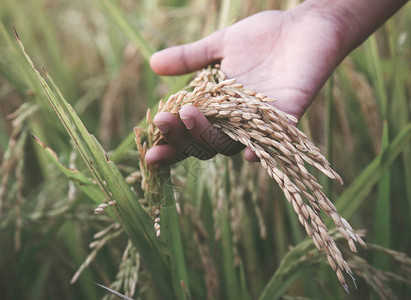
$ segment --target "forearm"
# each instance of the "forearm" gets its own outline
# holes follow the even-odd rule
[[[339,26],[339,35],[341,39],[341,52],[344,57],[347,55],[369,37],[375,31],[381,26],[403,6],[409,1],[407,0],[306,0],[301,6],[306,9],[311,9],[315,10],[327,18],[333,19]]]

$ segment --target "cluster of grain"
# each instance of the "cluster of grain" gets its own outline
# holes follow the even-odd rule
[[[277,182],[296,213],[300,222],[318,249],[326,253],[330,265],[333,269],[344,288],[348,290],[342,271],[346,272],[352,277],[352,271],[344,259],[334,240],[329,236],[327,228],[320,215],[321,210],[333,220],[336,227],[346,239],[351,250],[356,252],[355,241],[365,247],[365,244],[359,235],[355,233],[349,224],[337,211],[333,204],[322,191],[322,187],[314,176],[306,170],[305,163],[310,164],[332,179],[336,179],[342,184],[340,176],[330,167],[329,163],[316,146],[308,140],[307,136],[297,128],[290,124],[290,120],[296,122],[295,118],[277,109],[270,104],[274,100],[256,92],[245,88],[234,79],[226,79],[224,74],[216,67],[210,68],[201,71],[190,84],[188,88],[171,96],[166,103],[160,102],[159,111],[167,111],[177,115],[180,108],[185,105],[192,105],[198,108],[204,115],[213,120],[212,124],[228,135],[232,139],[241,143],[255,152],[269,176]],[[150,144],[155,145],[164,142],[159,131],[150,124],[149,129],[149,136]]]

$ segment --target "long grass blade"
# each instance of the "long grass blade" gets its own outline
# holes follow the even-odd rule
[[[116,23],[125,33],[131,41],[137,48],[140,52],[144,59],[148,62],[151,56],[155,51],[152,45],[148,43],[137,29],[133,27],[120,8],[116,2],[112,0],[99,0],[99,3],[103,6],[104,10]],[[178,86],[182,87],[181,83],[186,81],[186,78],[180,79],[169,77],[161,77],[167,85],[171,88]]]
[[[375,235],[374,239],[375,243],[379,245],[384,247],[389,248],[390,244],[391,228],[391,215],[390,192],[390,173],[388,168],[383,174],[379,182],[378,189],[378,195],[376,208],[375,221]],[[387,257],[377,253],[374,258],[374,262],[376,266],[383,269],[387,269],[389,262]],[[389,144],[388,131],[388,124],[385,120],[383,127],[382,150],[386,149]],[[386,156],[382,156],[381,165],[383,165],[385,160],[387,159]]]
[[[258,300],[272,300],[281,299],[285,293],[294,282],[298,278],[302,275],[304,270],[303,265],[304,265],[300,258],[304,257],[309,252],[314,255],[321,256],[321,254],[315,252],[314,245],[312,241],[306,239],[290,250],[283,258],[278,268],[265,287]],[[316,261],[313,258],[312,262]]]
[[[126,34],[128,37],[139,50],[139,51],[146,61],[149,61],[151,56],[154,52],[154,48],[144,39],[139,31],[130,24],[132,23],[129,22],[116,1],[108,0],[99,0],[100,5],[101,4],[105,11],[117,24]]]
[[[34,140],[40,147],[40,148],[46,155],[50,160],[53,163],[67,176],[67,178],[74,182],[77,187],[81,190],[91,199],[97,204],[101,204],[104,199],[104,195],[103,194],[97,185],[93,183],[90,179],[82,173],[77,170],[68,168],[59,161],[56,153],[52,149],[48,147],[36,137],[37,136],[32,135]]]
[[[232,300],[239,299],[239,284],[234,264],[234,258],[232,238],[230,223],[229,205],[229,201],[224,201],[223,208],[219,212],[219,217],[221,221],[221,228],[222,250],[223,259],[224,263],[223,267],[224,269],[224,276],[226,288],[227,295],[227,299]],[[230,184],[228,170],[226,167],[224,174],[224,179],[223,179],[225,190],[226,196],[229,196]]]
[[[411,122],[400,131],[400,132],[378,157],[375,158],[363,171],[337,200],[335,204],[337,208],[344,217],[344,218],[349,219],[363,202],[365,198],[369,193],[374,185],[378,182],[394,160],[404,149],[409,142],[411,137]]]
[[[391,103],[390,118],[392,125],[391,127],[397,131],[410,122],[409,108],[407,102],[407,82],[411,74],[408,63],[409,59],[407,57],[407,48],[405,44],[406,40],[404,39],[406,36],[404,31],[399,34],[390,35],[390,38],[393,50],[392,49],[394,64],[392,72],[392,83],[393,87],[391,97],[394,101]],[[410,220],[409,226],[411,226],[411,184],[406,184],[411,182],[411,143],[406,145],[402,156],[402,163],[404,171],[403,185],[405,189],[408,201],[409,215],[408,219]],[[392,22],[391,26],[395,26]]]
[[[162,247],[152,233],[152,223],[150,219],[138,202],[122,175],[116,166],[108,157],[102,149],[98,142],[90,135],[77,115],[72,108],[66,101],[49,76],[53,91],[35,68],[31,60],[25,51],[22,43],[16,33],[16,39],[28,62],[44,90],[51,105],[58,115],[60,119],[93,175],[94,175],[101,190],[107,198],[118,203],[113,209],[118,220],[123,226],[146,263],[149,270],[159,287],[165,295],[169,295],[173,294],[172,289],[168,280],[169,270],[162,254]]]
[[[171,264],[173,279],[173,285],[176,293],[179,299],[191,299],[189,288],[189,284],[183,250],[182,245],[182,240],[180,230],[179,219],[177,213],[175,200],[174,196],[173,187],[171,180],[170,171],[168,167],[162,167],[159,173],[162,190],[160,192],[161,197],[164,197],[164,204],[161,210],[161,221],[163,228],[161,238],[165,240],[169,247],[171,258]]]
[[[370,54],[367,58],[368,58],[370,72],[373,76],[371,78],[376,88],[376,95],[379,103],[381,115],[383,119],[383,125],[382,142],[381,147],[383,152],[389,144],[388,99],[382,71],[381,60],[378,51],[376,38],[373,34],[366,43],[368,47]],[[376,205],[375,224],[375,243],[385,247],[389,247],[390,243],[391,220],[390,197],[390,172],[388,168],[382,176],[379,182],[378,189],[378,196]],[[376,254],[374,261],[377,266],[385,268],[388,264],[387,258],[381,255]],[[383,164],[387,156],[382,156],[381,164]]]

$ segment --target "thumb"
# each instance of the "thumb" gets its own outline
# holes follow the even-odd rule
[[[204,38],[195,42],[168,48],[153,54],[150,60],[150,65],[154,72],[160,75],[179,75],[192,72],[202,68],[210,64],[220,61],[222,58],[223,51],[222,46],[223,35],[225,30],[223,29],[215,32]]]

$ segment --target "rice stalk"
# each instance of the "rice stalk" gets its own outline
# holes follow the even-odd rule
[[[99,252],[107,243],[109,241],[119,236],[123,231],[118,223],[114,223],[109,226],[101,231],[94,235],[95,240],[88,246],[93,249],[86,259],[73,276],[70,282],[71,284],[75,283],[82,273],[94,260]]]
[[[347,151],[347,155],[353,155],[354,148],[354,144],[353,133],[350,126],[346,111],[347,111],[347,104],[344,99],[343,88],[341,85],[341,78],[336,73],[334,76],[335,80],[335,84],[334,88],[332,92],[333,97],[335,100],[333,103],[335,107],[335,111],[338,125],[339,125],[343,139],[344,146],[345,146]]]
[[[375,36],[371,36],[365,44],[365,47],[370,51],[370,55],[366,56],[370,71],[372,71],[374,75],[372,78],[375,88],[379,107],[382,120],[383,120],[381,146],[381,150],[384,151],[390,145],[390,135],[389,135],[391,124],[389,118],[389,111],[390,103],[388,100],[388,95],[384,81],[383,70]],[[387,169],[382,176],[378,185],[378,196],[375,205],[375,230],[376,234],[373,240],[378,244],[387,247],[389,247],[391,243],[390,233],[391,229],[391,201],[390,197],[391,185],[390,181],[391,173],[389,169]],[[377,254],[374,258],[374,262],[377,266],[388,268],[388,261],[382,256]],[[384,155],[382,158],[381,164],[383,164],[386,158]]]
[[[202,70],[190,84],[188,88],[173,95],[164,103],[160,102],[158,111],[167,111],[177,115],[180,108],[185,105],[194,105],[208,118],[212,120],[213,126],[218,128],[232,139],[239,142],[253,150],[259,158],[270,177],[277,182],[296,213],[301,224],[312,239],[318,249],[326,253],[329,264],[336,273],[339,280],[348,293],[348,287],[342,274],[343,270],[352,277],[353,273],[343,257],[335,242],[330,236],[327,228],[320,215],[321,211],[333,220],[336,227],[346,239],[351,250],[356,253],[355,241],[366,247],[361,237],[355,233],[347,221],[341,217],[332,203],[322,191],[322,187],[314,176],[305,168],[305,163],[312,165],[331,179],[337,179],[342,185],[342,179],[330,166],[328,162],[315,145],[304,134],[288,122],[298,122],[294,117],[283,112],[270,105],[274,100],[256,92],[245,88],[234,79],[226,79],[221,70],[217,67]],[[149,129],[149,139],[153,146],[164,142],[158,129]]]
[[[228,167],[224,162],[218,166],[220,176],[216,191],[216,197],[220,207],[216,213],[216,215],[219,221],[219,225],[222,251],[224,280],[227,291],[227,299],[232,300],[239,299],[241,291],[239,277],[237,273],[236,262],[236,253],[235,244],[236,240],[230,216],[230,211],[232,204],[230,200],[231,192]],[[245,294],[243,298],[247,298]]]
[[[161,223],[165,224],[163,232],[165,241],[169,248],[171,261],[172,279],[175,291],[179,299],[191,299],[189,289],[188,280],[186,267],[183,250],[177,210],[178,206],[175,200],[172,182],[168,166],[159,167],[155,165],[147,165],[144,159],[146,153],[149,148],[153,146],[154,141],[153,139],[155,131],[149,108],[146,115],[147,123],[147,135],[143,137],[143,129],[139,127],[135,127],[135,140],[140,158],[139,165],[142,179],[141,182],[141,187],[144,192],[145,202],[149,204],[154,213],[154,229],[156,238],[160,238],[161,232]],[[160,211],[162,216],[160,219]]]
[[[346,79],[349,81],[353,88],[353,90],[360,106],[361,111],[365,121],[367,125],[366,128],[369,134],[375,153],[380,153],[381,143],[382,130],[381,123],[382,123],[378,105],[375,91],[367,80],[367,78],[361,73],[355,70],[355,67],[351,59],[346,59],[343,64],[342,67],[347,74]]]
[[[399,299],[390,285],[390,283],[403,283],[407,285],[411,284],[411,259],[404,253],[385,248],[374,244],[367,244],[368,251],[375,251],[383,254],[392,261],[395,266],[399,271],[395,273],[384,271],[374,267],[356,253],[349,253],[350,256],[347,262],[357,276],[363,279],[370,288],[372,288],[381,299]],[[317,266],[326,263],[324,256],[320,255],[309,241],[305,240],[292,249],[285,255],[275,273],[261,295],[259,299],[286,299],[284,294],[300,273],[307,267]],[[331,230],[330,234],[336,242],[345,238],[335,230]],[[331,292],[330,298],[334,299],[343,297]],[[364,230],[356,231],[360,236],[364,236]],[[348,250],[349,249],[343,249],[345,255]]]
[[[229,210],[228,215],[229,213],[229,219],[231,231],[232,241],[232,250],[234,257],[234,266],[237,267],[240,265],[240,260],[241,260],[239,252],[238,247],[240,243],[241,225],[241,217],[243,209],[240,201],[236,201],[239,199],[236,192],[236,189],[230,188],[228,196]],[[227,170],[229,182],[230,186],[237,186],[235,180],[235,173],[232,160],[227,160],[227,166],[228,166]]]
[[[0,168],[0,173],[1,177],[0,182],[0,217],[2,216],[5,204],[6,197],[8,196],[7,192],[8,185],[13,171],[22,159],[23,153],[23,149],[25,142],[25,138],[27,133],[24,127],[21,122],[16,122],[17,114],[9,115],[9,119],[13,119],[12,127],[12,131],[9,139],[8,144],[1,161]],[[23,105],[16,110],[16,113],[22,112]]]
[[[19,157],[17,165],[15,174],[16,178],[17,186],[16,205],[14,206],[15,210],[15,233],[14,237],[15,243],[14,247],[16,252],[20,252],[21,247],[23,224],[22,208],[25,197],[23,193],[24,185],[24,168],[25,162],[24,157],[23,150],[27,135],[27,130],[23,130],[23,131],[19,140],[19,144],[18,157]]]
[[[301,273],[305,267],[314,266],[322,263],[326,264],[329,261],[318,251],[310,240],[306,239],[288,251],[281,260],[279,265],[258,299],[261,300],[269,300],[282,299],[282,297]],[[334,229],[330,230],[330,234],[335,241],[339,241],[344,239],[343,235]],[[364,232],[357,231],[357,233],[362,236]],[[338,298],[335,294],[332,298]],[[318,269],[315,267],[314,271]]]
[[[104,11],[124,32],[130,40],[136,47],[143,58],[148,62],[150,58],[155,51],[154,47],[145,39],[140,31],[135,28],[132,24],[126,17],[124,13],[121,9],[117,2],[112,0],[99,0],[100,5]],[[186,79],[184,76],[181,78],[163,77],[162,80],[170,87],[177,86],[181,86],[181,82]]]
[[[122,256],[122,260],[120,264],[119,269],[114,282],[110,284],[110,288],[118,292],[122,287],[125,292],[125,296],[129,297],[133,297],[135,295],[137,282],[138,282],[141,262],[139,254],[133,246],[132,242],[129,240],[127,245],[124,251]],[[113,295],[106,295],[102,300],[111,300],[116,299]]]
[[[369,244],[369,249],[383,256],[388,260],[392,261],[398,271],[394,273],[377,268],[373,265],[369,264],[366,260],[356,255],[353,255],[348,262],[349,264],[359,277],[363,278],[365,281],[378,295],[380,299],[400,299],[393,288],[388,284],[392,282],[402,283],[408,286],[411,286],[411,259],[406,254],[373,244]]]
[[[210,248],[208,244],[208,234],[203,222],[200,217],[198,210],[195,209],[195,207],[188,203],[184,203],[184,212],[188,217],[193,226],[193,232],[195,244],[197,245],[200,256],[200,258],[204,271],[204,275],[207,293],[207,299],[210,300],[215,299],[218,286],[218,277],[216,268],[213,260],[211,255]]]
[[[267,230],[266,225],[264,222],[262,210],[259,205],[258,200],[258,193],[254,192],[254,191],[258,190],[258,188],[256,182],[252,179],[248,179],[244,178],[249,174],[245,172],[248,168],[243,168],[242,175],[244,179],[243,182],[246,182],[246,188],[250,194],[252,203],[254,208],[254,212],[256,216],[259,230],[260,238],[264,240],[265,239],[266,239],[267,234]],[[239,197],[244,195],[240,194],[238,199],[242,199]]]
[[[402,127],[407,125],[410,121],[410,117],[407,103],[409,103],[407,96],[407,84],[409,76],[409,60],[406,53],[409,47],[405,47],[406,33],[401,31],[396,39],[396,47],[393,57],[394,61],[392,71],[393,88],[390,94],[392,99],[396,99],[395,103],[393,103],[390,109],[392,128],[394,128],[397,133]],[[404,169],[404,183],[411,182],[411,146],[409,143],[405,148],[402,157]],[[403,184],[406,186],[406,192],[408,201],[409,213],[410,211],[409,218],[411,221],[411,185],[407,184]]]
[[[335,203],[339,210],[343,214],[348,218],[354,214],[358,208],[363,202],[365,197],[369,194],[371,190],[380,179],[395,159],[407,146],[411,137],[411,123],[405,125],[384,151],[365,167],[363,171],[358,175],[348,189],[345,190],[343,194],[339,197]]]
[[[166,262],[166,258],[161,254],[164,248],[155,238],[149,235],[150,229],[150,220],[145,211],[137,201],[135,196],[117,167],[109,157],[95,137],[90,134],[72,107],[65,99],[60,90],[49,75],[45,72],[48,82],[39,74],[25,50],[23,44],[15,31],[15,38],[28,64],[32,71],[33,76],[41,85],[50,105],[54,110],[95,179],[105,199],[110,201],[114,201],[118,204],[113,206],[111,210],[115,217],[121,224],[126,232],[129,236],[144,261],[160,291],[165,294],[169,295],[173,293],[172,286],[168,279],[170,269]],[[55,153],[48,152],[56,160]],[[43,149],[47,150],[43,144]]]

